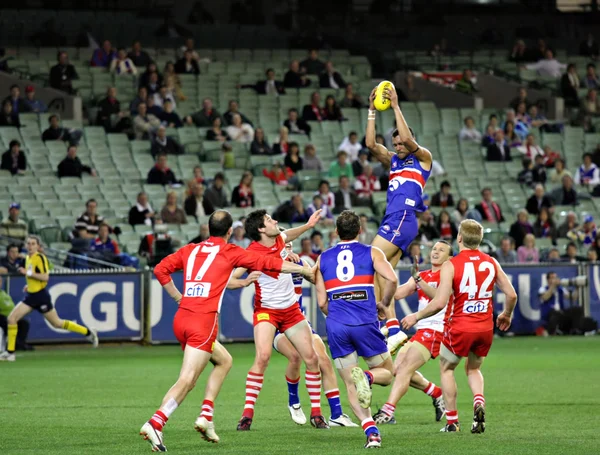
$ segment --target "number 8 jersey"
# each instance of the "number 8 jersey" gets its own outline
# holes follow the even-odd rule
[[[445,319],[445,325],[461,332],[482,332],[493,330],[493,289],[496,282],[496,263],[494,259],[478,250],[465,249],[450,260],[454,267],[453,289],[454,297],[448,304]]]
[[[374,268],[371,253],[371,246],[365,245],[355,241],[342,242],[321,254],[319,268],[323,276],[324,282],[328,297],[328,317],[342,324],[354,326],[368,324],[378,321],[375,295],[374,290]]]

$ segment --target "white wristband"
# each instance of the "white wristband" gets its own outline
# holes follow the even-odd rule
[[[26,273],[27,276],[31,277],[33,275],[33,271],[32,270],[28,270]]]
[[[368,111],[368,115],[371,116],[371,115],[374,116],[376,115],[376,110],[373,110],[369,109]]]

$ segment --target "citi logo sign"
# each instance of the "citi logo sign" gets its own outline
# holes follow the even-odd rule
[[[209,296],[211,285],[211,283],[195,282],[186,282],[184,295],[187,297],[194,297],[205,298]]]
[[[469,314],[480,313],[484,313],[488,311],[489,300],[473,300],[471,301],[466,301],[463,307],[463,312]]]

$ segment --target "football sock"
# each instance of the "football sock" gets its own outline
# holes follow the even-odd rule
[[[162,411],[158,410],[157,410],[150,420],[149,422],[152,427],[157,431],[161,431],[168,420],[168,418]]]
[[[72,321],[67,320],[63,320],[63,329],[67,330],[68,331],[80,334],[85,336],[89,335],[90,332],[88,328],[84,326],[78,324]]]
[[[373,375],[370,371],[366,370],[364,373],[367,379],[370,386],[373,384],[374,379]]]
[[[447,409],[446,414],[446,419],[448,424],[453,424],[458,423],[458,411],[448,411]]]
[[[368,437],[372,434],[375,433],[379,434],[379,431],[374,421],[370,416],[369,418],[365,419],[361,422],[361,425],[366,436]]]
[[[340,397],[339,389],[333,389],[325,392],[329,405],[331,412],[331,419],[336,419],[342,415],[343,413]]]
[[[438,398],[442,395],[442,389],[431,382],[430,381],[428,385],[423,391],[424,393],[432,397],[437,399]]]
[[[203,404],[202,404],[200,417],[204,417],[209,422],[213,420],[214,404],[212,401],[204,399]]]
[[[7,351],[12,354],[15,350],[16,344],[16,340],[18,329],[18,325],[16,324],[7,324]]]
[[[300,403],[299,396],[299,383],[300,377],[295,379],[291,379],[286,376],[286,380],[288,388],[288,397],[289,407]]]
[[[481,405],[485,407],[485,400],[483,395],[481,394],[478,394],[474,395],[474,408],[475,408],[479,405]]]
[[[400,325],[398,319],[394,318],[395,319],[388,319],[386,323],[386,327],[388,328],[388,336],[392,336],[398,334],[400,331]]]
[[[254,408],[259,394],[262,388],[263,384],[264,375],[257,373],[249,372],[247,376],[246,383],[246,399],[244,409],[242,416],[252,419],[254,414]]]
[[[311,404],[311,417],[316,416],[321,416],[322,414],[320,405],[321,387],[321,372],[313,372],[305,371],[305,380],[308,393],[310,398]]]
[[[391,403],[387,402],[386,402],[381,409],[382,412],[389,416],[393,416],[395,412],[396,406]]]

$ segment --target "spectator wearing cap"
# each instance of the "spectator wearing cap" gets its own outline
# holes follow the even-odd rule
[[[0,274],[14,274],[18,273],[18,268],[24,267],[24,260],[19,254],[19,246],[15,243],[10,243],[6,248],[7,255],[0,259]]]
[[[354,178],[354,174],[352,169],[352,165],[348,161],[348,154],[342,150],[337,152],[337,160],[333,162],[330,166],[329,170],[328,175],[333,178],[338,178],[343,175]]]
[[[152,62],[152,60],[148,53],[142,49],[141,42],[137,40],[133,42],[132,49],[127,55],[129,59],[133,62],[135,66],[140,68],[145,67]]]
[[[28,112],[30,111],[29,105],[26,102],[20,95],[21,94],[20,89],[18,85],[15,84],[10,87],[10,96],[6,97],[4,101],[10,101],[12,105],[12,112],[16,114]]]
[[[177,142],[174,138],[167,136],[165,127],[161,125],[158,129],[155,136],[152,141],[151,152],[152,156],[155,158],[159,155],[163,154],[166,155],[179,155],[184,153],[183,147]]]
[[[450,192],[451,188],[451,184],[447,181],[443,181],[440,186],[440,190],[432,196],[431,205],[437,207],[441,207],[445,208],[455,206],[453,196]]]
[[[8,217],[0,223],[0,236],[7,238],[14,239],[11,241],[17,241],[23,244],[28,234],[27,223],[19,218],[21,206],[20,203],[14,202],[9,205]],[[12,242],[2,240],[2,243],[5,245]]]
[[[137,110],[138,112],[133,121],[135,136],[137,140],[145,139],[149,139],[152,133],[160,127],[160,120],[154,115],[148,112],[146,103],[143,102],[138,105]]]
[[[47,112],[47,108],[46,104],[42,101],[35,98],[35,88],[32,84],[25,87],[25,103],[29,106],[29,111],[37,113],[43,113]]]
[[[10,100],[5,100],[2,104],[2,110],[0,113],[0,126],[11,126],[15,127],[20,128],[21,126],[18,114],[13,111],[12,104]]]
[[[319,78],[319,82],[320,88],[331,88],[336,89],[345,88],[347,84],[346,83],[339,72],[335,71],[333,64],[331,61],[326,62],[324,71],[320,74]]]
[[[167,155],[163,153],[156,156],[156,163],[149,172],[147,178],[147,184],[172,185],[181,185],[182,181],[177,179],[173,171],[168,167],[167,160]]]
[[[50,86],[55,89],[71,94],[75,92],[72,85],[72,81],[79,79],[79,77],[73,65],[69,63],[67,52],[58,52],[57,59],[57,64],[52,67],[50,71],[49,78]]]
[[[9,144],[9,150],[8,150],[2,154],[0,169],[9,171],[13,175],[21,175],[25,173],[27,166],[27,160],[24,152],[20,148],[20,142],[17,140],[11,140]]]
[[[225,208],[230,206],[229,198],[224,187],[225,179],[224,175],[221,171],[215,174],[212,184],[206,189],[204,196],[211,203],[213,207],[218,208]]]
[[[318,49],[309,49],[307,58],[301,62],[300,61],[301,72],[308,74],[314,75],[318,75],[322,73],[325,69],[325,65],[318,57]]]
[[[77,219],[74,226],[75,236],[81,238],[91,240],[97,237],[100,225],[104,223],[104,217],[98,214],[97,213],[97,201],[94,199],[89,199],[86,203],[86,210]]]
[[[155,213],[150,204],[148,200],[148,195],[144,192],[140,192],[137,196],[136,204],[133,206],[131,208],[128,215],[128,221],[131,226],[140,225],[152,226],[154,222]]]
[[[195,217],[194,218],[198,221],[210,215],[216,210],[210,201],[204,197],[205,190],[203,185],[199,184],[194,184],[192,187],[192,194],[187,197],[184,202],[184,208],[186,215]]]
[[[241,221],[235,221],[232,225],[233,233],[229,241],[231,243],[245,249],[249,246],[251,242],[250,239],[245,236],[245,232],[244,225]]]
[[[97,175],[95,170],[89,166],[83,164],[77,155],[77,145],[70,145],[67,149],[67,155],[59,164],[57,170],[57,174],[59,178],[70,177],[76,177],[81,178],[84,172],[93,176]]]
[[[69,129],[61,127],[59,121],[59,117],[54,114],[48,118],[49,123],[49,127],[43,132],[42,137],[42,142],[59,140],[58,141],[68,142],[72,144],[77,144],[81,137],[81,131],[74,129]]]
[[[91,60],[91,67],[98,67],[109,68],[111,64],[112,60],[116,58],[116,53],[111,44],[109,40],[105,40],[103,43],[101,48],[98,48],[93,52]]]
[[[586,215],[583,220],[583,224],[572,230],[567,233],[567,238],[579,242],[586,247],[594,245],[597,234],[597,227],[595,223],[592,215]]]
[[[127,75],[131,75],[135,76],[138,74],[138,70],[136,66],[132,60],[128,57],[125,48],[120,48],[117,53],[116,57],[111,60],[109,68],[109,72],[114,74],[118,76]]]

